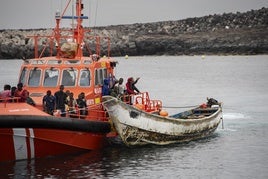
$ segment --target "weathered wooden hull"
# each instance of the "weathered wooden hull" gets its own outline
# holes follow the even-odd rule
[[[160,116],[155,114],[147,113],[132,106],[128,105],[117,99],[109,96],[103,96],[103,104],[110,116],[116,129],[122,140],[127,146],[142,145],[151,144],[164,145],[173,143],[184,142],[206,137],[208,136],[216,130],[222,118],[221,107],[213,108],[214,112],[210,115],[201,117],[200,115],[195,118],[187,119],[182,118],[166,117]]]

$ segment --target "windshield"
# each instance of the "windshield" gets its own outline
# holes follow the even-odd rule
[[[60,70],[52,68],[50,69],[45,70],[44,82],[43,85],[45,86],[49,86],[47,87],[52,86],[50,87],[55,86],[56,86],[58,81],[59,71]]]
[[[39,86],[40,82],[41,73],[41,69],[33,68],[35,69],[30,70],[29,78],[28,81],[28,85],[31,86]]]

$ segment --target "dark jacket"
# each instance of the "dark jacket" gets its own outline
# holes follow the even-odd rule
[[[111,95],[110,94],[109,82],[108,79],[104,79],[104,83],[102,87],[102,94],[103,96],[107,95]]]
[[[67,94],[65,92],[61,91],[57,91],[54,96],[55,96],[56,102],[56,109],[65,109],[65,104],[67,104]]]

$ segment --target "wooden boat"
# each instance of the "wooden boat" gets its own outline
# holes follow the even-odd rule
[[[137,99],[147,99],[145,100],[132,100],[135,102],[131,105],[126,103],[119,99],[109,96],[103,96],[103,104],[109,115],[113,123],[115,128],[123,142],[128,146],[145,145],[149,144],[164,145],[173,143],[184,142],[206,137],[215,131],[222,118],[222,109],[220,103],[211,107],[206,107],[206,105],[179,113],[171,116],[167,116],[158,111],[162,108],[162,104],[160,101],[150,100],[147,93],[133,96]]]
[[[35,58],[29,59],[24,59],[24,63],[22,64],[18,82],[23,84],[23,88],[28,91],[30,97],[35,103],[34,107],[26,103],[12,102],[15,99],[0,99],[0,142],[4,145],[1,145],[0,161],[24,159],[28,159],[36,157],[77,152],[83,150],[94,150],[102,148],[106,140],[106,135],[111,136],[110,131],[110,125],[106,114],[101,103],[103,78],[113,78],[116,61],[110,57],[110,41],[109,37],[96,37],[89,34],[91,30],[83,28],[82,24],[83,20],[89,18],[82,14],[83,4],[81,0],[76,0],[75,3],[76,14],[71,16],[64,15],[67,9],[73,1],[69,0],[62,14],[57,12],[55,17],[56,21],[56,26],[50,35],[35,35],[31,36],[35,47]],[[73,110],[71,114],[67,111],[66,117],[50,116],[43,111],[42,100],[47,91],[51,90],[53,95],[59,89],[60,85],[64,85],[66,90],[73,92],[75,100],[81,92],[85,92],[85,99],[88,107],[82,110],[88,110],[88,115],[81,115],[80,109]],[[72,29],[60,28],[60,22],[64,19],[72,20]],[[101,51],[101,44],[106,43],[107,51]],[[95,49],[92,49],[92,45],[95,41]]]

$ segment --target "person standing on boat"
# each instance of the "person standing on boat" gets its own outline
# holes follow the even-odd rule
[[[137,94],[141,92],[136,88],[135,84],[137,83],[140,78],[137,78],[134,82],[134,78],[133,77],[129,77],[131,78],[128,78],[128,80],[126,84],[126,86],[127,94],[131,95],[132,94]]]
[[[59,91],[55,92],[54,97],[55,95],[56,103],[56,109],[59,110],[60,110],[62,118],[63,117],[67,116],[66,115],[65,105],[67,104],[67,95],[64,91],[64,85],[60,85],[60,87]]]
[[[123,78],[120,78],[118,82],[115,86],[114,88],[116,89],[114,89],[118,98],[121,98],[125,93],[126,92],[125,87],[123,83]]]
[[[127,96],[126,100],[128,101],[127,104],[128,102],[131,106],[133,103],[133,96],[131,95],[135,95],[141,92],[136,88],[135,84],[137,83],[140,78],[137,78],[134,82],[134,78],[133,77],[129,77],[131,78],[128,78],[126,85],[126,91],[129,96]]]
[[[16,97],[20,97],[19,102],[26,102],[27,99],[29,95],[28,96],[29,92],[25,89],[23,89],[23,85],[22,83],[18,83],[17,85],[17,89],[15,91],[14,96]]]
[[[70,92],[69,97],[68,95],[67,101],[68,109],[67,109],[70,115],[70,117],[74,117],[75,116],[70,114],[76,114],[77,113],[76,109],[77,105],[76,99],[75,101],[73,92]]]
[[[55,102],[56,100],[54,96],[52,95],[50,90],[48,90],[47,93],[43,98],[43,107],[44,111],[51,115],[53,115],[54,107],[55,109]]]
[[[79,109],[79,115],[82,117],[80,118],[85,118],[86,115],[88,115],[87,104],[85,98],[85,94],[86,93],[82,92],[78,95],[78,99],[76,101],[77,105]]]
[[[109,81],[106,77],[104,80],[104,83],[102,87],[102,96],[110,95],[111,90],[110,89],[109,85]]]

